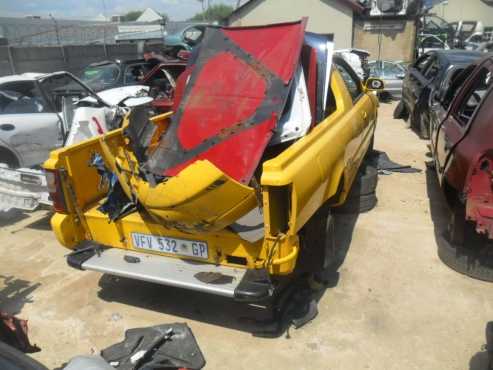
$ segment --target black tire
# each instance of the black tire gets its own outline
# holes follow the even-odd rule
[[[466,233],[471,231],[471,225],[466,222],[465,207],[456,200],[450,212],[449,222],[447,226],[447,232],[446,236],[448,241],[454,245],[463,245],[464,243]]]
[[[491,282],[493,282],[493,254],[489,250],[493,249],[490,245],[483,248],[467,248],[459,245],[455,245],[449,242],[448,238],[443,237],[439,239],[438,248],[438,255],[443,263],[452,269],[460,273],[476,279]]]
[[[351,188],[348,198],[354,198],[373,193],[375,193],[377,187],[378,181],[378,170],[374,167],[370,165],[363,165]]]
[[[402,119],[407,120],[409,116],[409,112],[405,105],[403,101],[401,100],[396,107],[393,114],[394,119]]]
[[[30,370],[48,370],[47,368],[35,360],[25,354],[14,348],[0,341],[0,369],[7,369]]]
[[[301,250],[299,264],[299,268],[304,272],[308,272],[312,274],[318,274],[327,269],[329,269],[335,264],[336,254],[335,231],[335,224],[334,217],[327,206],[323,206],[315,213],[305,225],[302,230],[301,237]]]
[[[15,155],[7,149],[0,147],[0,163],[4,163],[8,165],[9,168],[19,168],[20,164]]]
[[[377,198],[375,192],[373,192],[368,194],[364,194],[357,197],[348,197],[345,203],[339,207],[335,208],[334,211],[341,214],[345,214],[362,213],[367,212],[373,209],[377,204]]]
[[[430,138],[429,131],[429,120],[428,116],[425,112],[421,112],[418,124],[419,131],[419,135],[421,139],[427,140]]]

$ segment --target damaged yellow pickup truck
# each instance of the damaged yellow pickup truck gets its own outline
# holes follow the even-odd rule
[[[330,209],[343,205],[373,142],[378,103],[372,91],[383,87],[381,80],[369,79],[364,85],[346,62],[334,52],[332,37],[306,32],[304,21],[248,28],[209,28],[200,46],[192,53],[186,70],[177,81],[174,113],[150,117],[145,106],[137,107],[129,114],[122,128],[73,146],[54,151],[44,165],[55,210],[51,223],[59,242],[73,251],[66,257],[70,266],[84,270],[90,270],[220,295],[246,302],[260,301],[272,295],[278,278],[307,267],[313,271],[326,267],[333,254],[333,221]]]

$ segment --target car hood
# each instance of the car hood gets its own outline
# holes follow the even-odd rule
[[[119,87],[101,91],[97,95],[104,101],[108,104],[112,106],[116,106],[123,100],[129,97],[137,96],[140,92],[145,91],[146,95],[149,90],[149,86],[139,85],[132,85],[128,86]]]

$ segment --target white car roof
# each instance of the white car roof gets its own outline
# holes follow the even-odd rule
[[[25,73],[21,74],[13,75],[2,77],[0,77],[0,84],[11,82],[22,81],[33,81],[38,79],[43,76],[48,75],[45,73]]]

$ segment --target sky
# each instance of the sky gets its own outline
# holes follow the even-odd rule
[[[159,12],[165,13],[173,20],[186,20],[202,10],[199,0],[92,0],[40,0],[36,1],[30,0],[0,0],[0,16],[23,17],[29,15],[38,15],[46,18],[51,12],[55,18],[80,19],[88,20],[92,19],[104,13],[105,7],[107,16],[123,14],[130,10],[136,10],[143,9],[150,7]],[[236,5],[237,0],[210,0],[211,4],[218,4],[222,3],[234,6]]]

